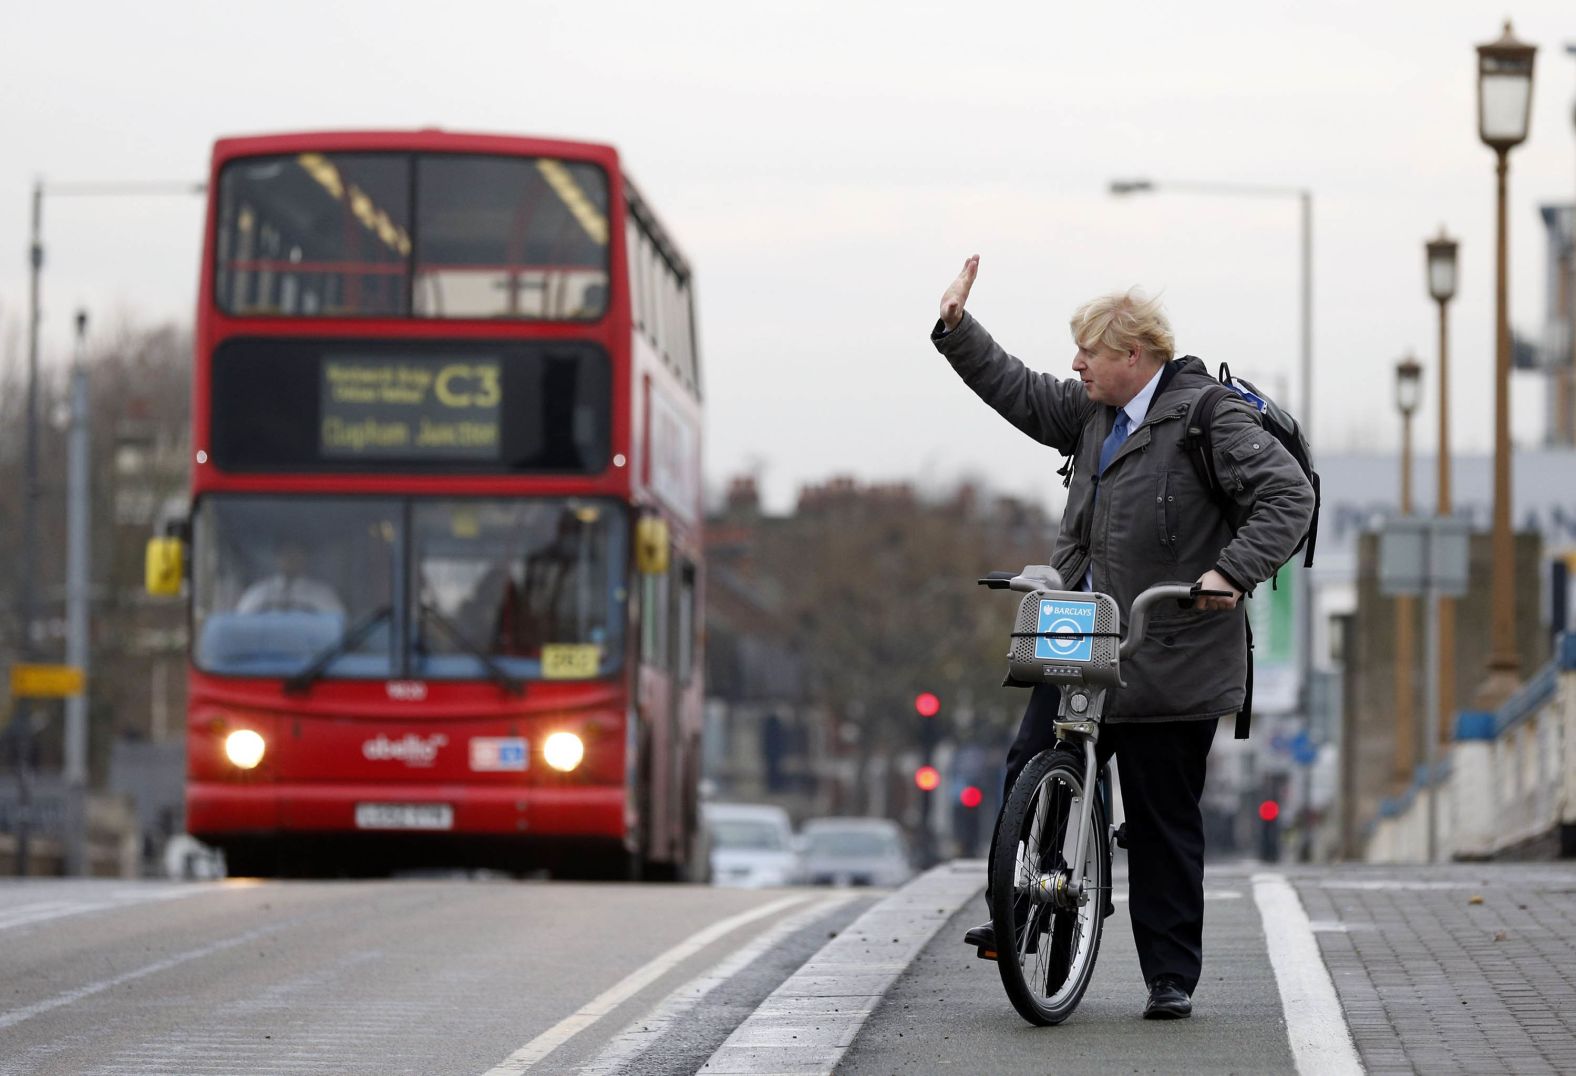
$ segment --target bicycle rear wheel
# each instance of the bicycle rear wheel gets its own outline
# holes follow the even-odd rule
[[[1098,952],[1110,882],[1110,851],[1105,806],[1096,789],[1082,864],[1072,871],[1068,860],[1075,855],[1076,827],[1085,793],[1082,759],[1063,748],[1043,751],[1027,764],[1014,785],[1002,815],[991,867],[991,915],[997,940],[997,963],[1004,987],[1015,1009],[1029,1022],[1041,1026],[1061,1023],[1073,1012],[1089,984]],[[1056,879],[1059,873],[1075,883],[1081,875],[1085,889],[1082,901],[1058,900],[1043,881]]]

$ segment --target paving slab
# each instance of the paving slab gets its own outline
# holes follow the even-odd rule
[[[1289,876],[1307,909],[1362,1061],[1369,1072],[1576,1072],[1576,870],[1567,864],[1494,864],[1425,867],[1348,867],[1290,872]]]

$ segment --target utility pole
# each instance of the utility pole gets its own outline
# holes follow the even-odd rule
[[[64,775],[68,810],[66,841],[67,873],[74,875],[89,874],[86,847],[86,796],[88,769],[88,732],[89,598],[91,586],[91,558],[90,427],[88,375],[85,358],[88,315],[84,309],[76,314],[76,347],[71,379],[67,522],[67,664],[82,671],[82,690],[66,699]]]

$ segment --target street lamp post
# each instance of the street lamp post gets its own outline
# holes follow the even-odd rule
[[[1448,237],[1441,227],[1440,236],[1426,244],[1426,274],[1429,293],[1438,306],[1438,441],[1435,515],[1446,518],[1452,514],[1451,463],[1449,428],[1448,324],[1447,307],[1457,291],[1457,241]],[[1444,737],[1452,734],[1447,716],[1455,709],[1454,686],[1454,599],[1448,596],[1439,596],[1436,628],[1440,652],[1445,658],[1440,664],[1437,687],[1439,706],[1436,727]]]
[[[1409,594],[1394,597],[1396,622],[1396,645],[1394,670],[1396,717],[1395,778],[1403,784],[1410,781],[1416,757],[1415,670],[1415,615],[1413,599]],[[1421,383],[1421,365],[1413,358],[1409,357],[1396,364],[1396,404],[1402,418],[1402,442],[1400,488],[1400,514],[1409,517],[1412,512],[1412,417],[1419,403]]]
[[[1479,691],[1479,705],[1490,709],[1505,701],[1518,685],[1519,661],[1516,645],[1515,553],[1511,524],[1511,451],[1509,427],[1509,386],[1511,362],[1511,339],[1508,315],[1508,265],[1507,176],[1509,151],[1527,138],[1535,47],[1515,39],[1509,20],[1500,39],[1479,46],[1478,111],[1480,139],[1496,153],[1497,199],[1495,424],[1491,604],[1491,650],[1487,676]]]

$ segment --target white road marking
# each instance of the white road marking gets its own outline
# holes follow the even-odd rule
[[[954,913],[983,888],[984,863],[964,860],[933,868],[863,913],[774,991],[730,1036],[703,1066],[704,1071],[722,1072],[831,1074],[892,985]]]
[[[65,899],[41,900],[0,908],[0,930],[4,930],[107,909],[134,906],[138,904],[190,897],[202,893],[225,891],[231,887],[219,885],[130,888],[121,886],[111,889],[90,885],[78,892],[72,891],[52,894]]]
[[[852,894],[825,898],[797,912],[757,936],[746,946],[736,951],[713,968],[675,990],[646,1014],[636,1019],[615,1037],[599,1055],[578,1070],[581,1076],[611,1076],[635,1062],[662,1034],[695,1008],[714,990],[792,934],[855,899]]]
[[[1364,1072],[1310,923],[1298,895],[1282,874],[1265,873],[1252,876],[1254,896],[1261,915],[1268,952],[1279,990],[1290,1045],[1300,1076],[1340,1076]]]
[[[712,924],[661,954],[602,993],[575,1012],[524,1045],[487,1072],[485,1076],[509,1076],[527,1071],[546,1056],[599,1020],[682,961],[733,930],[807,900],[808,896],[795,896],[781,899]]]
[[[1477,883],[1448,881],[1419,881],[1388,879],[1350,879],[1339,878],[1316,882],[1323,889],[1367,891],[1429,891],[1473,888]]]
[[[1243,895],[1240,890],[1218,889],[1204,890],[1204,898],[1206,902],[1220,900],[1226,900],[1241,899]],[[1129,893],[1113,893],[1111,900],[1115,903],[1120,903],[1129,900]]]
[[[273,933],[291,924],[280,923],[223,939],[152,963],[135,970],[62,993],[29,1006],[0,1014],[0,1031],[38,1015],[143,977],[250,942]]]

